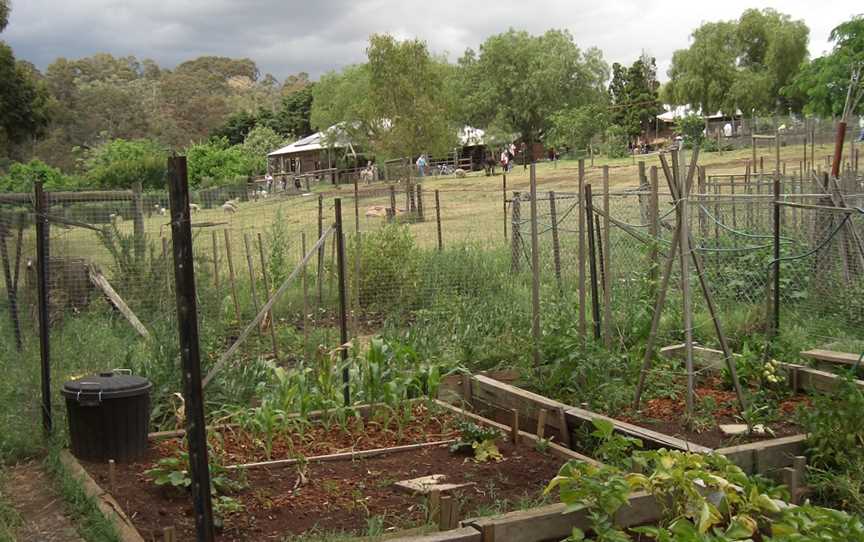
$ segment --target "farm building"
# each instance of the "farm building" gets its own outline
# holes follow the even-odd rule
[[[663,104],[664,112],[656,115],[655,129],[646,133],[646,138],[649,145],[661,145],[669,141],[677,131],[676,126],[680,119],[691,114],[701,115],[701,110],[688,105],[680,106],[672,106]],[[719,130],[724,133],[724,128],[728,123],[732,131],[729,136],[737,135],[742,127],[742,114],[741,110],[736,110],[734,115],[729,115],[720,111],[708,116],[708,131],[712,136]]]
[[[335,125],[326,130],[318,132],[300,139],[282,148],[276,150],[268,154],[268,172],[274,175],[288,173],[300,173],[331,168],[336,162],[339,151],[346,151],[352,155],[356,154],[353,146],[339,126]]]

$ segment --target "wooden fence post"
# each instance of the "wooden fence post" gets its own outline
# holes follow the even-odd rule
[[[536,164],[532,161],[530,165],[530,176],[531,244],[532,290],[532,326],[534,367],[539,368],[541,361],[540,344],[542,339],[540,323],[540,272],[539,249],[536,181]]]
[[[389,187],[390,203],[390,217],[391,221],[394,221],[396,216],[396,202],[395,185],[391,184]]]
[[[191,489],[198,541],[211,542],[215,540],[211,495],[200,359],[197,310],[191,225],[190,218],[186,157],[169,157],[168,169],[172,238],[181,360],[184,404],[186,419],[186,433],[189,445],[189,463],[192,482]]]
[[[47,197],[43,190],[43,182],[37,180],[34,184],[35,192],[35,209],[37,257],[37,283],[41,373],[42,411],[43,427],[46,435],[50,435],[53,428],[51,393],[50,319],[49,310],[50,302],[49,298],[50,292],[48,287],[50,270],[49,261],[50,240],[49,236],[48,205]]]
[[[425,221],[424,211],[423,206],[423,187],[422,183],[416,183],[416,190],[417,212],[418,220],[422,222]]]
[[[508,237],[508,231],[507,224],[508,220],[507,205],[507,177],[505,172],[502,176],[502,206],[503,212],[504,238],[506,243]]]

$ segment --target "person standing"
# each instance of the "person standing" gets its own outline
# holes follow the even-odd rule
[[[421,154],[418,158],[416,162],[417,169],[418,173],[418,177],[424,177],[425,172],[425,168],[427,164],[426,159],[424,154]]]

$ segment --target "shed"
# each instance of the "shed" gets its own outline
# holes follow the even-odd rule
[[[338,124],[327,129],[302,138],[286,146],[276,150],[268,154],[268,172],[274,174],[299,173],[320,170],[332,167],[335,157],[333,151],[337,149],[347,149],[353,154],[354,150],[352,145]]]

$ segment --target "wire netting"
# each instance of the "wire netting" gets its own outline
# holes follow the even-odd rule
[[[265,372],[306,362],[331,363],[340,347],[338,257],[333,229],[336,197],[341,200],[345,253],[346,310],[349,335],[364,341],[377,334],[398,338],[429,357],[476,370],[529,363],[532,346],[532,206],[536,211],[542,341],[575,326],[590,342],[594,327],[592,279],[596,287],[602,341],[617,349],[643,348],[676,223],[676,207],[662,169],[604,191],[603,169],[589,169],[581,184],[591,184],[594,213],[589,215],[576,168],[562,167],[552,192],[539,172],[536,201],[531,201],[526,170],[509,173],[506,189],[501,175],[478,178],[469,183],[419,178],[331,185],[330,178],[312,179],[298,187],[291,182],[195,190],[192,194],[192,224],[204,373],[237,344],[205,392],[209,409],[251,403]],[[129,191],[47,194],[50,318],[54,409],[62,425],[63,399],[57,391],[66,379],[103,370],[125,368],[154,380],[153,420],[158,427],[177,427],[182,418],[168,193]],[[862,178],[848,168],[838,184],[826,187],[818,173],[790,167],[780,179],[782,201],[799,206],[780,206],[780,339],[792,348],[829,347],[856,351],[862,347],[864,253],[862,249]],[[773,175],[749,170],[740,174],[696,175],[687,205],[692,246],[702,269],[691,266],[689,281],[694,294],[693,331],[697,341],[716,345],[715,330],[699,283],[701,277],[717,308],[719,320],[735,349],[765,337],[772,323],[774,210]],[[0,197],[0,243],[4,290],[0,304],[0,329],[10,369],[20,373],[12,393],[22,406],[4,425],[37,424],[40,416],[36,279],[36,210],[30,193]],[[680,261],[671,265],[670,288],[660,325],[664,342],[683,338]],[[286,283],[281,296],[245,339],[244,334],[269,298]],[[655,174],[659,190],[649,188]],[[321,249],[309,252],[323,236]]]

